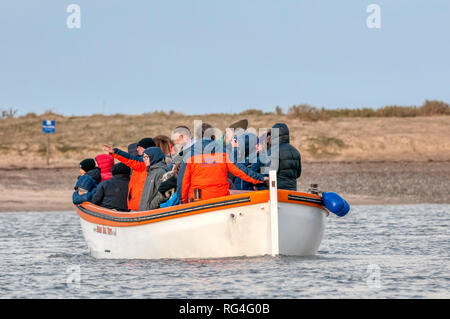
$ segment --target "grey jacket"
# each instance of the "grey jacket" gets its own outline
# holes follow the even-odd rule
[[[159,202],[157,196],[159,187],[162,182],[162,178],[164,174],[168,171],[168,167],[163,160],[159,162],[154,164],[149,167],[141,198],[139,207],[139,211],[143,211],[148,210],[159,208]]]

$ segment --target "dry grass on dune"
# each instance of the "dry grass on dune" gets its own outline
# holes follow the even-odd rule
[[[291,130],[291,143],[300,150],[304,161],[357,161],[366,160],[425,161],[430,160],[445,161],[450,160],[450,116],[390,117],[331,117],[324,120],[303,120],[291,113],[285,114],[281,112],[266,113],[256,110],[249,110],[240,114],[226,114],[184,115],[176,113],[155,112],[139,115],[107,115],[97,114],[90,116],[64,116],[52,113],[37,115],[32,113],[21,117],[0,119],[0,167],[22,166],[31,167],[45,166],[47,136],[42,133],[42,120],[52,119],[56,121],[56,133],[51,135],[51,163],[55,166],[73,166],[86,157],[93,157],[102,152],[103,144],[109,144],[126,150],[128,144],[145,137],[150,137],[162,134],[170,136],[171,130],[179,125],[186,125],[193,129],[194,120],[202,120],[222,130],[230,124],[243,118],[247,118],[251,128],[270,128],[275,122],[286,122]]]

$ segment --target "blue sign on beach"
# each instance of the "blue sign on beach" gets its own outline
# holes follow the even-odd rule
[[[55,121],[53,120],[44,120],[42,125],[42,129],[43,133],[55,133]]]

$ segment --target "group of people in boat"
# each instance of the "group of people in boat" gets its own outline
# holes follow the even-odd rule
[[[147,137],[129,145],[127,152],[104,144],[105,154],[82,160],[79,165],[80,172],[73,195],[73,204],[90,202],[103,207],[119,211],[144,211],[186,203],[229,195],[231,190],[250,191],[268,189],[268,168],[277,170],[277,186],[282,189],[297,190],[297,180],[301,174],[301,157],[299,151],[290,144],[288,126],[284,123],[277,123],[266,133],[258,136],[247,129],[248,125],[247,119],[231,124],[222,136],[217,136],[213,127],[206,123],[201,123],[201,129],[193,135],[187,126],[178,126],[172,132],[171,137],[160,135],[152,138]]]

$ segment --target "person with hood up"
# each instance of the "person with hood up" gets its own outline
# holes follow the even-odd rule
[[[90,158],[86,159],[85,159],[79,163],[80,172],[81,176],[85,175],[86,174],[92,177],[96,183],[97,184],[99,184],[102,180],[100,168],[96,167],[96,163],[94,159]]]
[[[96,161],[101,173],[101,182],[108,180],[112,178],[112,174],[111,170],[114,164],[114,159],[111,155],[107,154],[100,154],[95,157]]]
[[[73,202],[73,204],[77,205],[87,201],[90,201],[97,188],[97,185],[94,179],[90,176],[88,174],[84,174],[78,178],[77,182],[74,188],[75,190],[72,196]]]
[[[144,151],[143,158],[144,162],[146,166],[147,174],[145,184],[143,189],[139,207],[139,211],[144,211],[159,208],[159,203],[157,195],[158,193],[158,189],[161,184],[163,176],[168,170],[168,168],[165,162],[165,157],[162,151],[159,147],[149,147]]]
[[[155,206],[157,202],[160,207],[168,207],[173,206],[178,204],[178,199],[176,190],[177,188],[177,182],[178,174],[181,163],[180,161],[178,164],[172,165],[172,169],[163,175],[161,183],[158,188],[157,199],[155,199]]]
[[[276,123],[272,128],[270,136],[270,161],[273,162],[278,163],[277,176],[277,187],[280,189],[292,190],[297,191],[297,180],[301,175],[301,155],[297,149],[288,142],[290,142],[289,127],[284,123]],[[274,133],[273,129],[278,129],[278,136]],[[278,153],[275,147],[278,143]]]
[[[270,130],[268,133],[264,133],[258,137],[258,141],[256,146],[257,154],[256,163],[251,163],[250,169],[262,174],[268,177],[268,170],[264,173],[262,168],[270,165]],[[262,184],[257,185],[253,185],[253,190],[263,190],[268,189],[268,185]]]
[[[91,202],[95,204],[109,209],[113,209],[119,211],[128,211],[127,200],[128,189],[130,178],[130,168],[122,163],[118,163],[113,166],[111,171],[112,175],[111,179],[101,182],[98,186],[92,198]]]
[[[138,155],[136,156],[132,155],[117,148],[113,148],[107,145],[104,145],[104,150],[109,153],[113,157],[128,166],[132,171],[129,184],[127,199],[128,210],[138,211],[143,189],[147,175],[147,167],[144,162],[142,156],[146,148],[156,146],[152,138],[144,138],[139,141],[136,148]]]
[[[240,163],[249,169],[255,172],[259,173],[257,166],[258,162],[259,164],[257,149],[258,139],[256,135],[249,132],[245,132],[237,138],[237,146],[232,150],[235,154],[235,163]],[[239,177],[234,177],[234,188],[237,190],[254,190],[255,184],[248,182],[244,180]]]

